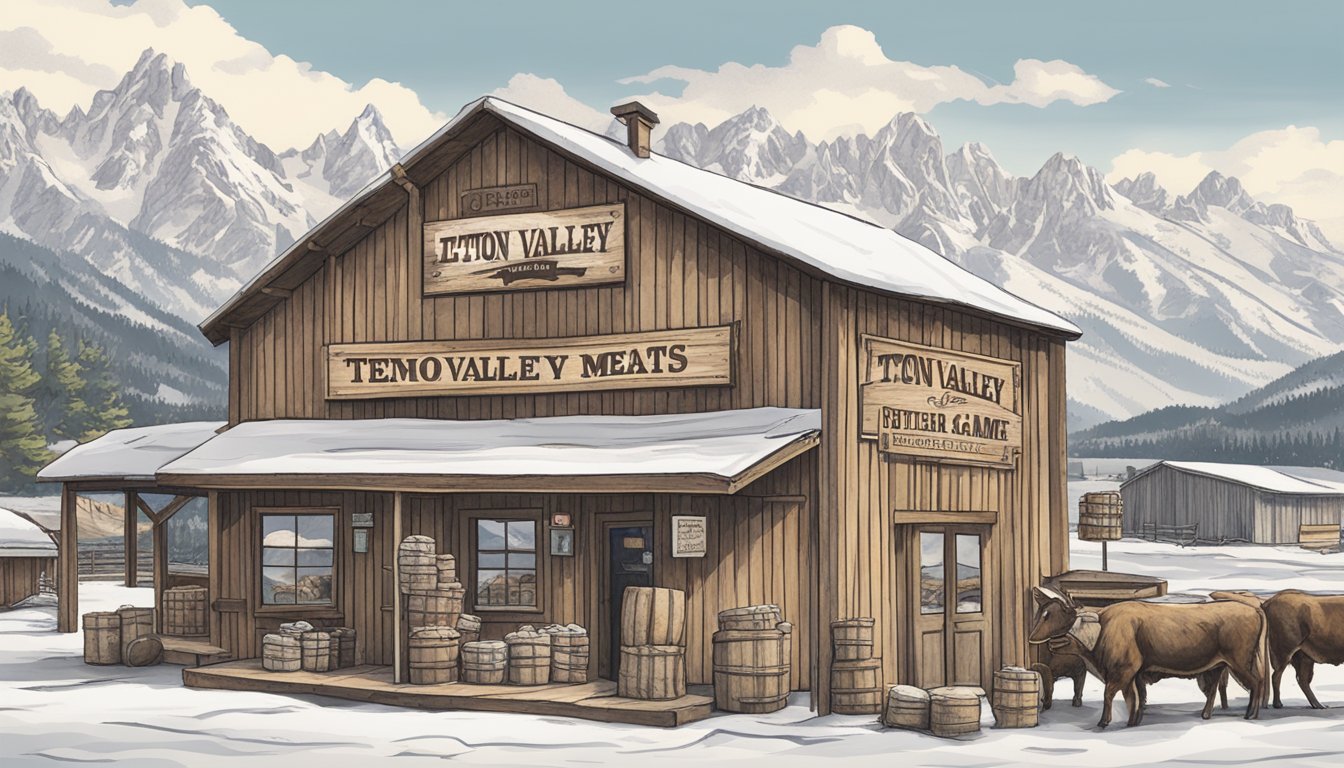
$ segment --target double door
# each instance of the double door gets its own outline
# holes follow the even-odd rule
[[[914,571],[910,578],[914,593],[908,603],[913,614],[917,685],[927,688],[948,685],[986,685],[989,632],[987,582],[983,565],[987,528],[974,526],[920,525],[910,531]]]

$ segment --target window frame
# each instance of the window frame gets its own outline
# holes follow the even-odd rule
[[[511,509],[475,509],[468,513],[467,538],[469,542],[470,582],[464,585],[469,593],[473,612],[496,614],[523,614],[530,615],[544,613],[546,598],[545,585],[548,533],[541,509]],[[534,548],[536,583],[536,594],[535,605],[482,605],[477,602],[477,578],[480,567],[480,550],[478,544],[478,524],[482,521],[517,522],[531,522],[534,527]],[[508,550],[485,550],[489,553],[504,552]]]
[[[342,521],[342,510],[338,507],[303,506],[299,507],[254,507],[256,552],[256,559],[253,565],[253,574],[256,579],[255,614],[280,614],[302,616],[323,616],[336,617],[341,616],[339,587],[340,581],[340,554],[343,550]],[[330,601],[322,603],[273,604],[264,601],[264,580],[262,576],[264,566],[263,520],[266,515],[289,516],[329,516],[332,520],[332,580]]]

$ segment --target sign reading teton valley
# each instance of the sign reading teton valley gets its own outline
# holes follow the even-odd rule
[[[611,335],[530,339],[331,344],[327,349],[327,398],[334,400],[449,395],[517,394],[670,387],[732,385],[732,325]]]
[[[424,226],[425,246],[424,293],[428,295],[555,288],[623,282],[625,275],[625,206],[620,203],[554,211],[510,214],[427,222]]]
[[[877,440],[882,453],[1012,467],[1022,444],[1022,417],[1020,412],[1021,370],[1020,363],[865,335],[861,339],[861,436]]]

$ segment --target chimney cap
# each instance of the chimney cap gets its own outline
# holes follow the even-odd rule
[[[656,113],[638,101],[631,101],[611,108],[610,112],[623,123],[627,123],[630,117],[637,116],[651,125],[659,125],[659,119]]]

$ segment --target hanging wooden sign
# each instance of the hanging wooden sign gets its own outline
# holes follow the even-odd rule
[[[536,183],[529,183],[469,190],[461,195],[461,211],[468,216],[494,212],[523,211],[530,210],[540,206]]]
[[[546,289],[624,282],[625,274],[625,205],[620,203],[554,211],[508,214],[429,222],[424,225],[424,291],[426,295]]]
[[[1022,446],[1021,365],[1017,362],[942,349],[868,335],[861,336],[860,379],[861,437],[876,440],[882,453],[1009,467],[1013,466]]]
[[[733,326],[719,326],[597,336],[504,340],[438,341],[336,344],[327,346],[327,400],[450,395],[514,394],[625,389],[731,385],[733,381]]]

